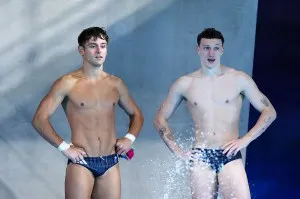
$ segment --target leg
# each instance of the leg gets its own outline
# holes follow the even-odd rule
[[[225,165],[218,175],[219,184],[220,192],[224,197],[226,199],[236,198],[237,199],[250,199],[250,192],[247,178],[243,163],[241,159],[240,159],[229,162]]]
[[[66,171],[65,186],[65,198],[68,199],[90,199],[94,183],[94,178],[92,174],[89,170],[82,166],[76,164],[70,163],[67,167]]]
[[[95,199],[100,199],[98,198],[105,199],[120,199],[121,191],[121,180],[119,168],[119,164],[117,164],[104,173],[103,175],[96,178],[94,188],[92,195],[92,198]]]
[[[195,166],[191,167],[190,171],[191,183],[192,198],[195,199],[212,199],[216,198],[216,186],[217,184],[216,179],[216,175],[215,171],[210,168],[206,163],[201,162]]]

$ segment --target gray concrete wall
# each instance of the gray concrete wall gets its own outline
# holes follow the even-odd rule
[[[185,168],[180,161],[176,161],[156,134],[152,125],[155,112],[165,97],[169,87],[174,80],[199,68],[199,59],[196,52],[196,35],[206,27],[214,27],[223,32],[225,39],[225,53],[222,60],[225,64],[244,71],[251,75],[252,70],[257,6],[257,0],[230,0],[226,1],[208,0],[128,0],[74,1],[2,0],[0,8],[0,64],[0,149],[2,156],[0,168],[0,198],[15,199],[24,198],[37,199],[64,198],[64,181],[66,158],[37,135],[30,123],[33,115],[41,99],[46,93],[53,82],[60,76],[79,67],[82,61],[77,51],[77,37],[83,28],[91,26],[105,26],[111,38],[105,70],[122,78],[129,88],[132,95],[144,113],[145,123],[142,133],[136,143],[136,156],[130,163],[121,159],[122,179],[122,198],[126,199],[189,198],[190,194],[187,184],[188,176]],[[192,132],[192,124],[186,108],[183,103],[171,120],[171,125],[177,137],[187,149],[192,143],[186,139]],[[52,119],[55,129],[66,141],[70,140],[70,131],[65,117],[60,106]],[[127,116],[118,107],[116,116],[118,135],[125,135],[128,121]],[[241,134],[247,132],[249,103],[245,101],[242,113]]]

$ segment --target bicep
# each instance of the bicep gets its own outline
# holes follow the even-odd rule
[[[242,81],[243,88],[243,92],[246,97],[250,102],[252,104],[254,108],[260,112],[267,108],[272,107],[272,105],[269,100],[258,88],[254,81],[249,77],[244,77]]]
[[[159,110],[158,114],[166,119],[170,118],[173,113],[179,105],[182,100],[183,100],[183,96],[178,85],[174,84],[170,89],[167,97],[164,101]]]
[[[59,81],[56,81],[47,94],[42,100],[39,105],[38,110],[37,108],[36,114],[42,117],[50,117],[55,111],[61,103],[66,95],[64,91],[64,89]]]
[[[119,95],[120,95],[118,103],[121,108],[129,115],[133,115],[135,112],[139,110],[136,104],[133,99],[129,94],[128,88],[125,85],[122,80],[118,86]]]

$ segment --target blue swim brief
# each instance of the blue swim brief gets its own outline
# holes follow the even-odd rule
[[[97,157],[84,157],[85,162],[86,160],[87,165],[81,162],[78,162],[74,163],[82,166],[86,168],[90,171],[91,171],[95,178],[101,176],[109,169],[118,163],[118,157],[117,153],[112,155]],[[68,164],[73,162],[70,160],[68,160]]]
[[[197,148],[193,148],[193,154],[199,153],[200,154],[200,158],[199,160],[206,163],[217,173],[219,173],[226,164],[234,160],[240,159],[242,158],[240,150],[236,155],[234,155],[227,157],[225,153],[224,155],[223,152],[225,150],[219,149],[211,149]],[[193,163],[193,161],[190,162]]]

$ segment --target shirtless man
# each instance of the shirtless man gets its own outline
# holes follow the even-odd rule
[[[177,79],[170,89],[167,97],[163,103],[156,116],[154,124],[161,137],[170,150],[177,156],[182,159],[191,163],[190,180],[192,195],[193,199],[204,198],[202,199],[216,198],[218,191],[227,199],[231,198],[244,199],[250,198],[250,194],[248,182],[241,156],[240,150],[246,147],[254,140],[261,135],[276,118],[276,112],[267,97],[261,93],[252,79],[244,72],[238,71],[220,64],[220,59],[224,49],[223,47],[224,39],[220,32],[212,28],[207,28],[197,36],[197,52],[200,57],[201,65],[200,69],[192,73]],[[186,152],[176,144],[173,134],[168,126],[167,121],[183,99],[185,101],[192,116],[193,121],[195,125],[195,137],[194,148],[190,151]],[[261,114],[255,126],[245,135],[239,137],[239,120],[243,96],[247,97],[250,102]]]
[[[82,31],[78,38],[78,50],[82,57],[83,61],[83,66],[79,69],[68,74],[56,80],[48,94],[42,100],[37,110],[33,119],[33,125],[39,134],[52,145],[60,150],[69,160],[66,170],[65,185],[65,198],[70,199],[86,199],[90,198],[113,199],[119,199],[121,194],[121,184],[120,173],[118,163],[118,155],[124,154],[131,149],[132,144],[142,128],[143,122],[143,117],[141,112],[138,107],[130,96],[127,89],[122,80],[103,71],[103,66],[107,53],[107,46],[109,38],[105,30],[98,27],[91,27]],[[59,105],[62,104],[71,128],[71,138],[72,144],[68,144],[56,133],[49,120]],[[114,110],[117,103],[118,103],[130,117],[129,129],[127,135],[119,140],[116,136]]]

